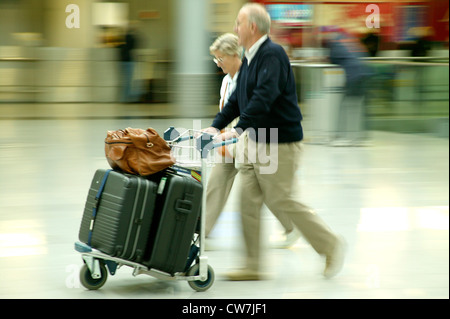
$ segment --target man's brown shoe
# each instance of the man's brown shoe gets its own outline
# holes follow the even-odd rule
[[[253,270],[247,269],[240,269],[226,274],[227,280],[234,281],[254,281],[261,280],[262,278],[261,274],[258,272]]]

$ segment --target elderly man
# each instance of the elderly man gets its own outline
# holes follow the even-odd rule
[[[228,280],[261,280],[260,235],[260,213],[263,202],[273,212],[281,212],[288,216],[306,239],[318,253],[326,258],[324,277],[331,278],[340,271],[343,265],[345,248],[344,240],[331,231],[321,218],[312,210],[298,201],[294,193],[298,185],[295,178],[299,163],[303,133],[301,124],[302,116],[297,101],[294,76],[288,57],[282,47],[272,42],[268,36],[270,28],[270,16],[262,5],[249,3],[241,8],[237,17],[235,29],[240,43],[245,49],[245,56],[240,71],[236,88],[221,112],[217,114],[211,126],[204,131],[214,133],[223,128],[239,115],[239,121],[233,129],[219,135],[216,139],[225,140],[242,135],[244,148],[238,155],[241,159],[242,188],[241,209],[242,223],[247,255],[245,268],[228,274]]]

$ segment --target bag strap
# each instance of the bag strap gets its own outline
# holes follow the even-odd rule
[[[91,221],[90,222],[89,232],[88,241],[87,245],[91,246],[92,237],[94,224],[96,217],[99,204],[101,195],[102,195],[106,182],[110,172],[113,170],[111,169],[107,169],[103,178],[100,187],[94,199],[94,203]]]

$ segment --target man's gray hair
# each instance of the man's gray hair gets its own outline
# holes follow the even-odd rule
[[[241,8],[246,10],[249,24],[254,23],[259,31],[263,34],[269,34],[270,30],[271,23],[271,19],[269,14],[264,6],[260,4],[256,3],[247,3]]]

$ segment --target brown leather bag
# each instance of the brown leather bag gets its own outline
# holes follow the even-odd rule
[[[146,130],[140,129],[127,128],[124,130],[108,131],[105,141],[105,154],[108,162],[113,169],[119,168],[125,172],[144,176],[153,174],[175,164],[175,160],[171,153],[171,150],[166,141],[151,127]]]

